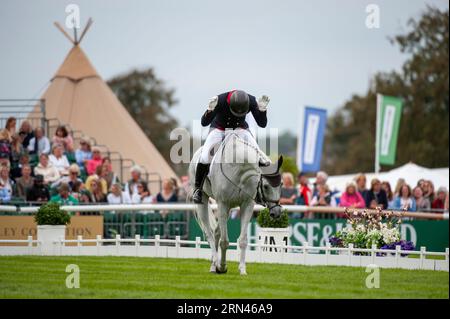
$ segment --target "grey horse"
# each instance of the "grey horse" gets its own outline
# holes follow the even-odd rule
[[[210,172],[203,185],[204,198],[202,204],[198,204],[195,214],[198,222],[206,237],[212,251],[210,272],[227,273],[226,258],[226,253],[229,243],[227,224],[230,208],[240,207],[241,228],[238,242],[240,250],[239,270],[241,275],[246,275],[245,255],[248,242],[247,229],[253,214],[255,202],[268,208],[272,217],[278,218],[282,212],[279,203],[281,191],[281,179],[279,171],[284,157],[280,156],[277,162],[268,167],[259,167],[258,160],[260,151],[250,145],[236,133],[233,132],[225,136],[224,140],[217,150],[210,167]],[[194,155],[190,164],[189,171],[190,180],[194,181],[196,165],[201,151],[200,148]],[[217,201],[218,209],[217,219],[209,205],[209,196]]]

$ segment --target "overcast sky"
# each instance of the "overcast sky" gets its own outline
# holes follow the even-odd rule
[[[407,31],[406,23],[409,17],[418,17],[428,3],[443,9],[448,7],[448,2],[443,0],[391,0],[385,1],[345,0],[289,1],[233,0],[221,1],[193,0],[113,1],[109,0],[71,1],[42,0],[36,1],[14,0],[0,0],[0,98],[38,98],[71,47],[70,43],[53,25],[54,20],[64,24],[66,5],[72,3],[80,5],[82,26],[92,16],[94,23],[81,45],[102,77],[107,79],[135,68],[154,67],[158,76],[166,81],[167,85],[176,89],[176,96],[179,102],[173,113],[183,125],[191,126],[192,120],[200,118],[210,97],[234,88],[243,89],[256,96],[266,94],[270,96],[269,126],[297,131],[298,106],[309,105],[324,107],[332,112],[353,94],[366,92],[370,77],[377,71],[399,69],[406,57],[390,44],[387,37]],[[380,9],[380,29],[368,29],[365,25],[366,5],[376,3]]]

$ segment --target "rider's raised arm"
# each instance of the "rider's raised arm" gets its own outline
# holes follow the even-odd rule
[[[251,95],[249,95],[250,106],[250,110],[255,120],[258,125],[259,126],[263,128],[266,127],[267,123],[267,111],[262,111],[259,109],[258,104],[255,97]]]
[[[211,124],[217,113],[218,107],[217,108],[218,102],[218,96],[215,96],[211,98],[208,104],[207,110],[203,115],[201,119],[201,125],[203,126],[207,126]]]

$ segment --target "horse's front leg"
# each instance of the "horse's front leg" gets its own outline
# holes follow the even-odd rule
[[[220,249],[219,260],[216,270],[217,273],[227,273],[226,256],[226,252],[229,245],[229,241],[227,229],[227,223],[229,210],[228,206],[224,204],[219,202],[218,205],[218,226],[220,230],[220,236],[219,245]]]
[[[253,213],[254,205],[254,201],[242,204],[240,208],[241,216],[241,225],[240,234],[238,242],[240,250],[240,255],[239,270],[241,275],[247,275],[245,261],[247,245],[248,245],[248,225],[252,217]]]

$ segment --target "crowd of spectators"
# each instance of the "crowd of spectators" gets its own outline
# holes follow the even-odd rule
[[[446,187],[439,187],[436,192],[432,182],[424,179],[420,179],[417,184],[412,187],[406,183],[404,179],[399,179],[393,192],[389,181],[381,181],[377,178],[373,178],[370,182],[370,188],[367,188],[368,181],[365,175],[361,173],[356,175],[353,180],[349,181],[344,190],[331,190],[327,184],[328,176],[325,172],[321,171],[316,174],[315,182],[311,185],[304,173],[300,173],[297,178],[298,183],[295,186],[293,174],[287,172],[282,175],[283,184],[281,192],[280,204],[287,205],[326,206],[335,207],[366,208],[376,209],[375,208],[412,211],[441,211],[448,210],[449,206],[449,195]]]
[[[74,139],[64,125],[57,128],[54,136],[50,137],[46,136],[44,128],[40,127],[33,128],[30,122],[25,119],[21,124],[19,130],[16,130],[17,120],[13,116],[7,120],[5,127],[0,130],[0,203],[32,202],[38,204],[50,201],[66,205],[102,203],[116,204],[177,202],[183,195],[177,185],[177,179],[168,179],[163,181],[161,192],[155,195],[151,194],[147,183],[143,178],[143,170],[137,164],[130,169],[131,179],[127,181],[120,181],[113,169],[111,159],[103,156],[99,148],[91,145],[89,138],[85,137],[80,138],[79,145],[74,145]]]

